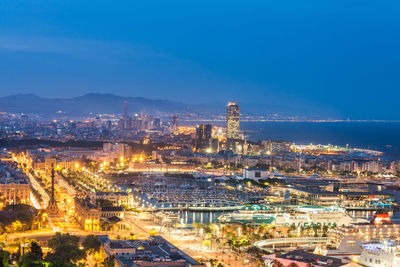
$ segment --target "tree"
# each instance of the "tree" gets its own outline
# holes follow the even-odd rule
[[[27,254],[30,255],[30,258],[36,261],[42,260],[43,258],[43,254],[42,249],[38,244],[37,242],[32,241],[31,243],[30,252]]]
[[[105,258],[101,264],[102,267],[114,267],[115,265],[115,261],[113,260],[115,260],[114,256],[110,256],[106,258]]]
[[[204,227],[204,225],[200,223],[194,222],[193,225],[197,230],[197,236],[199,236],[200,230],[200,229]]]
[[[211,266],[215,266],[218,262],[218,260],[216,259],[211,259],[209,260],[211,265]]]
[[[205,240],[201,243],[208,248],[212,247],[211,246],[211,241],[209,240]]]
[[[323,231],[322,229],[323,233],[322,236],[325,237],[327,237],[329,228],[328,226],[324,224],[323,227]]]
[[[76,267],[76,265],[70,262],[69,263],[57,262],[53,262],[52,264],[51,262],[49,266],[52,267]]]
[[[79,246],[79,238],[75,236],[73,236],[68,233],[63,234],[58,232],[48,241],[48,245],[51,249],[55,250],[58,247],[64,245],[74,245]]]
[[[14,223],[14,226],[15,230],[25,230],[31,227],[35,214],[37,214],[37,210],[33,207],[25,204],[17,204],[15,205],[9,205],[3,208],[0,212],[0,223],[3,227],[10,226]]]
[[[10,255],[8,251],[0,251],[0,267],[8,267],[10,258]]]
[[[50,241],[49,239],[48,246],[52,249],[52,253],[47,254],[46,260],[54,264],[63,263],[68,264],[66,263],[76,262],[84,258],[85,254],[84,250],[79,249],[79,239],[78,237],[67,234],[56,233]]]
[[[22,267],[44,267],[45,265],[43,261],[43,253],[41,247],[36,242],[32,241],[30,247],[30,251],[23,256],[19,260],[19,265]]]
[[[99,240],[97,236],[93,235],[88,235],[84,241],[83,241],[82,245],[86,253],[92,254],[95,252],[99,251],[101,246],[101,242]]]
[[[44,262],[40,261],[36,261],[32,259],[27,255],[23,256],[21,261],[19,265],[21,267],[44,267],[46,266]]]

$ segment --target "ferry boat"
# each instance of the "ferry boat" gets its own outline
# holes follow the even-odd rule
[[[260,224],[264,223],[267,224],[271,224],[275,221],[276,217],[275,215],[267,214],[259,213],[261,214],[241,213],[231,213],[233,214],[221,215],[217,220],[218,222],[223,223],[230,223],[251,224]]]

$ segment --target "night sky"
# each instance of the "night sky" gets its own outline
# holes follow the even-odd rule
[[[175,1],[171,0],[87,1],[80,0],[50,1],[28,1],[2,0],[0,4],[0,96],[21,93],[32,93],[47,97],[72,97],[91,92],[110,93],[126,96],[140,96],[156,99],[168,99],[188,103],[224,102],[234,100],[241,102],[279,105],[310,106],[334,110],[344,116],[354,118],[400,119],[399,103],[400,61],[400,1],[370,0],[332,0],[298,1],[281,0],[239,1],[196,0]]]

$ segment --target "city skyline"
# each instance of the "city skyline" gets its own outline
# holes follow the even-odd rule
[[[45,1],[39,5],[27,2],[17,6],[12,2],[2,3],[0,16],[5,18],[0,25],[0,81],[2,85],[1,96],[17,93],[32,93],[46,97],[72,97],[92,92],[107,93],[156,99],[168,99],[191,104],[207,103],[211,100],[220,102],[237,101],[301,109],[327,110],[344,118],[369,119],[399,119],[395,101],[399,95],[397,84],[399,35],[396,30],[400,23],[397,14],[399,3],[394,1],[379,3],[368,1],[350,3],[343,1],[320,3],[313,1],[301,4],[293,1],[278,3],[259,1],[244,5],[240,2],[230,2],[191,4],[175,0],[167,5],[157,1],[142,3],[123,3],[111,5],[104,1],[98,1],[96,8],[73,1],[66,5],[62,3],[53,4]],[[153,10],[153,5],[161,7]]]
[[[22,0],[0,2],[0,267],[238,267],[314,267],[392,267],[400,265],[400,114],[398,110],[400,61],[400,1],[352,0],[210,1],[157,0],[137,1]]]
[[[221,120],[220,116],[225,113],[224,107],[225,102],[212,102],[196,105],[170,100],[123,96],[110,93],[90,93],[70,98],[58,98],[42,97],[29,93],[27,94],[14,94],[3,97],[0,96],[0,112],[19,114],[27,114],[43,116],[50,118],[57,118],[61,116],[79,117],[86,116],[90,117],[105,114],[123,114],[121,107],[121,103],[129,103],[133,109],[129,110],[130,114],[141,112],[173,114],[175,113],[184,114],[190,110],[188,120],[192,116],[194,120],[209,119],[217,121]],[[307,107],[301,108],[253,103],[248,103],[240,101],[236,101],[243,107],[241,115],[245,115],[245,121],[303,121],[326,122],[354,121],[365,122],[371,121],[392,122],[400,121],[395,115],[394,119],[371,117],[358,117],[354,116],[346,117],[335,112]]]

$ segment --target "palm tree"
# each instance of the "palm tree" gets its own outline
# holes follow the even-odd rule
[[[275,225],[273,225],[271,226],[272,236],[275,237],[276,231],[277,229]]]
[[[323,237],[327,237],[328,232],[329,228],[327,225],[323,225],[322,233],[323,231],[322,235]]]

